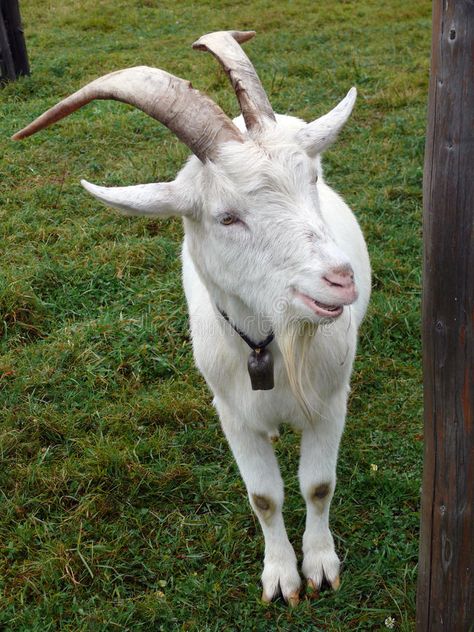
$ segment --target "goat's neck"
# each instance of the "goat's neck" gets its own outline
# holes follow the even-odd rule
[[[210,294],[217,308],[225,313],[232,324],[254,342],[257,343],[265,339],[272,332],[272,325],[268,318],[263,317],[252,310],[238,297],[228,294],[214,287]]]
[[[200,243],[199,234],[196,238],[194,231],[188,230],[185,239],[186,248],[197,272],[208,293],[209,297],[215,308],[217,313],[222,310],[227,314],[229,321],[249,338],[256,343],[260,342],[268,336],[272,329],[272,324],[269,319],[253,310],[241,299],[236,295],[225,290],[213,282],[206,274],[201,264],[200,255]],[[190,220],[185,223],[185,228]],[[222,315],[218,317],[222,320]]]

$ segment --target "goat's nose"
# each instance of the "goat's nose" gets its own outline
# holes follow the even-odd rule
[[[331,286],[345,288],[349,287],[354,284],[354,275],[351,266],[346,265],[330,269],[325,275],[324,280]]]
[[[351,265],[346,265],[331,269],[324,275],[323,279],[327,284],[335,293],[346,301],[353,302],[357,297],[357,292],[354,281],[354,274]]]

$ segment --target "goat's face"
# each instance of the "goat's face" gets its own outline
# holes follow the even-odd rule
[[[194,44],[195,48],[212,51],[228,73],[240,104],[248,136],[233,123],[215,103],[191,87],[189,83],[158,69],[138,67],[112,73],[92,82],[48,111],[14,137],[23,138],[62,118],[96,98],[111,98],[135,105],[168,126],[196,154],[172,183],[106,188],[83,182],[85,188],[102,201],[129,214],[159,215],[163,216],[177,214],[185,217],[189,248],[196,266],[216,301],[224,296],[237,298],[254,313],[274,319],[293,317],[317,322],[322,318],[336,318],[357,296],[350,261],[337,246],[320,211],[318,199],[318,155],[333,141],[351,113],[356,94],[352,88],[345,99],[329,113],[307,125],[296,119],[276,117],[252,65],[238,44],[252,37],[253,32],[232,32],[209,33]]]
[[[357,296],[350,262],[345,254],[338,248],[320,211],[318,196],[318,159],[309,156],[294,139],[277,142],[277,129],[273,131],[268,143],[262,137],[257,144],[250,140],[243,144],[229,143],[223,147],[216,161],[196,169],[192,179],[185,170],[182,184],[193,188],[187,198],[194,197],[194,208],[186,220],[187,243],[195,263],[217,303],[226,295],[240,299],[252,312],[270,319],[276,327],[280,318],[306,319],[316,323],[323,318],[335,318],[341,314],[344,305],[352,303]],[[286,119],[286,125],[295,123]]]

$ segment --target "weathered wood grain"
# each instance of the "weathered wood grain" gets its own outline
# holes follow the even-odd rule
[[[2,72],[2,78],[4,73],[6,78],[12,80],[17,78],[18,76],[30,74],[29,64],[25,40],[22,26],[18,0],[0,0],[0,55],[3,61],[4,70]]]
[[[474,432],[473,423],[474,389],[473,361],[474,357],[474,256],[473,237],[474,215],[474,2],[470,0],[433,0],[432,58],[424,180],[424,248],[423,349],[425,404],[425,449],[417,610],[417,632],[466,632],[474,628],[473,576],[474,548],[473,502],[474,498]]]
[[[12,80],[16,78],[16,76],[13,58],[11,52],[7,31],[2,11],[0,11],[0,78],[3,80]]]

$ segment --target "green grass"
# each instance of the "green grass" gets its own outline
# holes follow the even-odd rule
[[[22,0],[22,10],[33,75],[0,89],[0,460],[0,628],[10,631],[195,630],[328,630],[332,632],[384,630],[387,616],[395,618],[395,629],[407,632],[414,628],[421,463],[421,381],[419,329],[421,189],[431,19],[429,2],[321,1],[233,3],[88,0],[73,2]],[[236,100],[212,56],[195,53],[189,46],[202,33],[225,28],[256,29],[259,36],[247,46],[276,110],[311,119],[331,108],[354,83],[360,91],[355,113],[336,146],[325,156],[326,177],[354,208],[367,238],[374,271],[374,294],[361,336],[347,423],[338,468],[338,486],[332,508],[332,526],[344,564],[341,589],[291,610],[278,602],[264,608],[259,599],[263,541],[203,382],[193,366],[179,266],[180,222],[120,218],[99,205],[78,186],[81,176],[102,184],[128,184],[173,178],[187,152],[162,126],[124,105],[100,101],[34,138],[15,144],[8,137],[60,98],[101,73],[136,64],[155,65],[192,80],[195,86],[210,93],[229,114],[237,114]],[[305,515],[297,484],[298,436],[286,429],[277,447],[287,492],[285,516],[290,537],[299,551]]]

